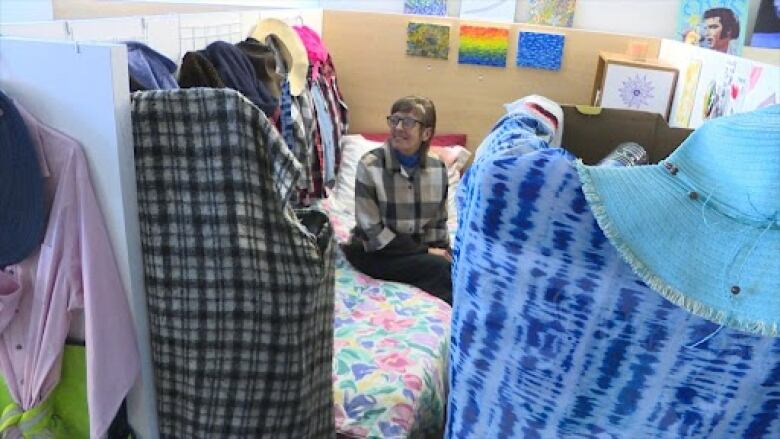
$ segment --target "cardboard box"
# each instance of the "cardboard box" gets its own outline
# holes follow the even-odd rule
[[[564,123],[562,146],[581,158],[587,164],[596,164],[621,143],[630,141],[640,144],[647,150],[651,163],[656,163],[665,158],[681,144],[693,130],[669,127],[667,123],[659,114],[650,112],[620,109],[613,109],[585,106],[563,105]]]

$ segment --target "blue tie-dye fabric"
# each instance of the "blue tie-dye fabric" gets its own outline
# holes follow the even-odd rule
[[[601,232],[589,208],[570,158],[561,149],[543,149],[523,155],[504,145],[499,155],[490,140],[479,148],[484,151],[465,176],[458,193],[459,225],[454,248],[454,294],[447,438],[780,438],[780,338],[757,337],[726,328],[707,339],[719,327],[674,305],[642,283]]]

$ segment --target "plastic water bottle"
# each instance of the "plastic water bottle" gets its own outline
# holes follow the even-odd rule
[[[598,164],[599,166],[618,167],[644,165],[649,163],[649,157],[644,147],[634,142],[625,142],[620,144],[602,160]]]

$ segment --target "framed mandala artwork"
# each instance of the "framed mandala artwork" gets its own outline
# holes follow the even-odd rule
[[[655,112],[660,114],[666,119],[668,117],[676,83],[677,71],[673,70],[664,70],[630,65],[606,63],[600,99],[600,106],[607,108],[616,108]]]

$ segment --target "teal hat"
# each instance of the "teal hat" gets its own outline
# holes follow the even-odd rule
[[[604,233],[643,280],[670,301],[697,315],[720,324],[759,335],[778,336],[780,320],[780,104],[755,111],[711,120],[698,129],[664,161],[656,165],[618,168],[577,165],[585,195]]]

